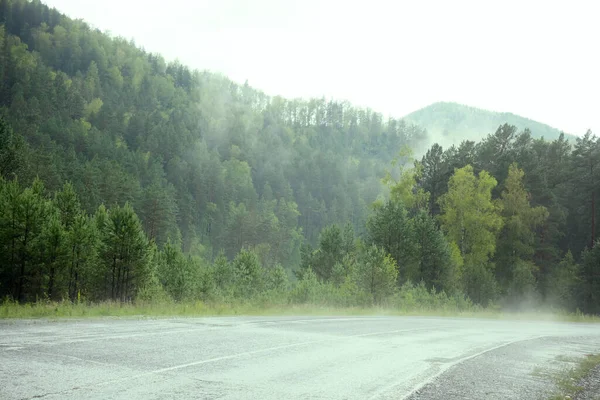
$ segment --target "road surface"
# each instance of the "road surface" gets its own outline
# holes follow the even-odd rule
[[[545,398],[552,389],[552,384],[537,372],[542,368],[560,368],[557,356],[582,356],[587,353],[600,352],[600,325],[541,322],[446,318],[411,317],[220,317],[216,318],[144,319],[110,319],[70,321],[0,321],[0,399],[6,399],[297,399],[521,399]]]

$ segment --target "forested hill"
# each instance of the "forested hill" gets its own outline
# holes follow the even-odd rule
[[[558,138],[561,132],[557,129],[536,121],[507,112],[494,112],[451,102],[438,102],[406,115],[405,120],[412,122],[426,129],[431,139],[445,145],[458,144],[464,140],[479,141],[490,133],[495,131],[499,125],[506,123],[515,126],[520,130],[529,129],[535,138],[543,138],[550,141]],[[576,136],[564,135],[569,141],[574,142]]]
[[[0,296],[23,302],[48,299],[132,301],[138,299],[166,301],[271,302],[347,306],[378,305],[425,310],[448,307],[461,311],[477,305],[552,306],[600,314],[600,245],[596,220],[600,220],[600,140],[590,132],[572,142],[544,125],[452,105],[440,105],[410,117],[431,130],[450,128],[477,135],[477,142],[465,140],[451,146],[434,143],[423,128],[345,103],[321,99],[291,100],[271,96],[213,73],[194,71],[137,48],[133,43],[106,35],[45,6],[38,1],[0,0],[0,271]],[[424,157],[414,161],[404,149],[408,147]],[[288,281],[293,268],[298,281]]]
[[[146,53],[127,40],[110,37],[80,21],[74,21],[36,1],[2,0],[0,8],[1,73],[0,110],[14,131],[24,136],[28,145],[19,180],[27,185],[38,175],[49,190],[59,189],[66,180],[72,182],[86,212],[94,212],[100,204],[112,205],[130,202],[142,219],[146,233],[160,245],[181,234],[185,250],[202,249],[210,255],[223,248],[231,258],[244,246],[259,246],[272,260],[291,265],[299,263],[299,250],[303,237],[313,244],[323,226],[351,221],[357,227],[364,226],[368,207],[381,191],[380,179],[390,161],[404,145],[420,149],[426,143],[423,130],[396,120],[384,120],[380,114],[348,104],[321,99],[291,100],[271,96],[213,73],[194,71],[177,63],[168,63],[159,55]]]

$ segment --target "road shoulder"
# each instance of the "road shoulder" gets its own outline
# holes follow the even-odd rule
[[[561,389],[555,377],[566,369],[573,366],[572,360],[593,352],[600,346],[597,339],[589,344],[582,340],[547,337],[534,340],[514,343],[486,353],[456,365],[430,383],[408,397],[409,400],[476,399],[504,400],[509,398],[530,399],[546,399],[553,398]],[[596,382],[589,382],[590,389],[594,389]],[[582,397],[583,400],[597,399],[593,397]]]
[[[600,363],[584,378],[579,382],[579,386],[580,386],[584,389],[574,397],[574,400],[600,400]]]

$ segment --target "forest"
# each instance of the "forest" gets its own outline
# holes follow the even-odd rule
[[[563,134],[550,142],[529,131],[503,122],[494,132],[481,132],[481,139],[443,149],[422,127],[334,100],[275,98],[214,73],[194,70],[140,49],[132,41],[109,36],[79,20],[73,20],[35,0],[0,0],[0,297],[21,303],[43,301],[102,302],[163,301],[244,302],[398,307],[415,301],[461,309],[474,307],[545,308],[600,314],[600,246],[597,239],[597,198],[600,191],[600,141],[591,131],[571,142]]]

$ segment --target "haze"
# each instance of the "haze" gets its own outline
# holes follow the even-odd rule
[[[588,128],[600,133],[600,80],[597,73],[600,67],[596,51],[598,11],[594,1],[548,2],[495,1],[421,1],[403,2],[376,0],[366,1],[335,0],[331,1],[224,0],[218,1],[174,0],[167,2],[155,0],[107,0],[100,2],[89,0],[48,0],[45,2],[74,18],[81,18],[98,28],[133,40],[148,51],[161,53],[168,59],[177,59],[191,67],[221,72],[239,83],[248,80],[249,84],[270,94],[288,97],[325,97],[348,100],[357,105],[370,107],[385,114],[399,117],[436,101],[453,101],[496,111],[509,111],[550,125],[570,133],[582,135]]]

